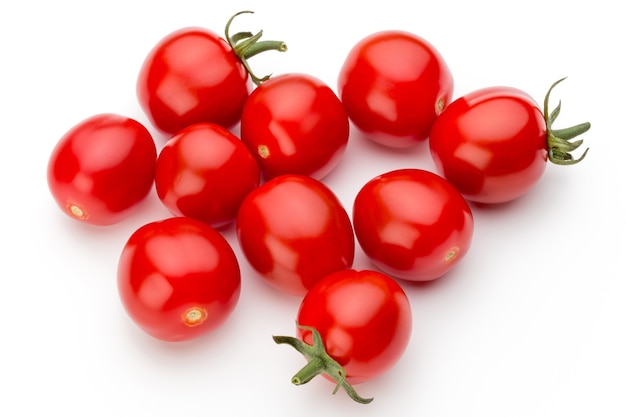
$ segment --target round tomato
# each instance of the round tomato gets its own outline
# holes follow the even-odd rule
[[[219,327],[231,314],[239,299],[241,282],[239,264],[231,247],[222,235],[205,223],[186,217],[175,217],[146,224],[133,233],[123,248],[118,265],[118,288],[122,303],[130,318],[147,334],[164,341],[181,341],[193,339]]]
[[[183,28],[169,34],[156,44],[145,59],[140,70],[136,86],[139,103],[154,125],[162,131],[173,134],[192,124],[200,122],[212,122],[227,127],[232,127],[239,121],[244,103],[249,93],[247,81],[249,73],[256,84],[267,78],[258,78],[249,69],[247,58],[266,50],[272,49],[282,51],[286,50],[285,43],[277,41],[269,41],[257,42],[261,36],[260,32],[254,35],[241,32],[232,37],[228,35],[230,25],[234,17],[244,12],[239,12],[229,20],[226,27],[226,39],[222,38],[212,31],[204,28],[194,27]]]
[[[389,276],[378,271],[349,269],[330,274],[311,288],[301,302],[297,318],[297,338],[278,336],[273,337],[277,343],[288,343],[306,356],[309,363],[291,379],[295,385],[304,384],[320,373],[344,388],[353,399],[359,402],[368,402],[372,400],[360,397],[351,386],[377,377],[387,371],[398,362],[406,350],[412,331],[412,314],[409,300],[400,285]]]
[[[244,200],[240,207],[236,222],[236,232],[242,251],[252,267],[272,286],[286,293],[301,296],[318,281],[330,273],[351,267],[354,259],[355,249],[354,233],[348,214],[338,199],[326,185],[319,181],[310,177],[293,174],[285,174],[272,179],[252,191]]]
[[[400,31],[381,31],[365,37],[351,49],[339,73],[338,84],[339,95],[352,122],[367,138],[384,145],[394,147],[409,147],[426,140],[433,122],[453,97],[453,78],[450,70],[440,53],[426,40],[411,33]]]
[[[474,226],[473,215],[467,202],[457,190],[445,179],[431,172],[419,169],[399,169],[382,174],[367,182],[358,192],[353,205],[353,221],[356,237],[364,253],[379,269],[395,277],[411,281],[427,281],[439,278],[445,274],[464,257],[470,247]]]
[[[210,123],[198,123],[185,128],[169,140],[162,149],[157,160],[155,178],[157,194],[165,206],[175,215],[192,217],[205,222],[214,227],[221,227],[234,222],[240,205],[246,195],[260,184],[260,172],[257,162],[242,142],[228,130],[218,125]]]
[[[47,166],[47,181],[51,194],[60,208],[73,219],[95,225],[109,225],[119,222],[129,215],[131,209],[147,196],[152,187],[157,153],[155,144],[151,135],[143,125],[133,119],[118,114],[98,114],[84,120],[73,127],[59,140],[52,152]]]
[[[560,103],[553,113],[548,113],[548,103],[550,92],[560,79],[550,89],[545,99],[543,111],[528,94],[518,89],[509,87],[490,87],[477,90],[455,100],[437,119],[430,134],[430,151],[437,169],[445,177],[470,201],[487,204],[508,202],[517,199],[532,189],[544,173],[548,159],[558,164],[574,164],[586,155],[574,160],[570,152],[576,149],[583,141],[569,141],[590,128],[589,122],[565,129],[553,130],[551,126],[560,110]]]
[[[265,176],[269,178],[284,174],[298,174],[311,176],[317,179],[323,178],[335,168],[345,151],[349,136],[349,121],[343,105],[335,94],[325,83],[314,77],[304,74],[285,74],[274,77],[257,87],[250,96],[244,107],[241,122],[241,139],[255,156]]]

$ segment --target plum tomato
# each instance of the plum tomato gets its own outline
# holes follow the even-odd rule
[[[239,207],[245,196],[260,184],[260,170],[256,161],[247,148],[234,134],[221,126],[211,123],[198,123],[185,128],[166,142],[157,159],[155,175],[156,191],[161,201],[174,215],[191,217],[205,222],[214,227],[218,228],[234,222]]]
[[[331,172],[338,164],[347,146],[349,135],[349,121],[345,109],[336,94],[321,80],[306,74],[284,74],[272,78],[260,85],[252,92],[243,109],[241,121],[241,139],[255,156],[265,176],[269,178],[284,174],[299,174],[321,179]]]
[[[392,276],[410,281],[430,281],[441,277],[457,264],[468,252],[472,239],[474,227],[473,214],[467,202],[451,184],[439,175],[425,170],[408,168],[390,171],[377,176],[366,183],[359,191],[354,201],[352,218],[356,237],[363,251],[376,267]]]
[[[583,123],[569,128],[554,130],[552,125],[560,111],[560,104],[550,113],[548,109],[549,94],[562,79],[552,85],[545,97],[543,111],[528,93],[515,88],[503,86],[488,87],[471,92],[451,103],[437,119],[432,128],[429,141],[430,151],[437,171],[452,183],[469,201],[486,204],[510,202],[524,195],[531,190],[544,174],[548,159],[556,164],[567,165],[577,163],[586,155],[586,150],[580,158],[574,159],[570,153],[582,145],[582,140],[570,141],[590,129],[590,123]]]
[[[217,231],[205,223],[188,217],[173,217],[146,224],[138,229],[130,236],[121,253],[118,265],[117,278],[118,289],[123,307],[137,326],[154,338],[165,341],[182,341],[194,339],[221,326],[231,314],[239,300],[241,281],[239,264],[234,252],[226,239]]]
[[[78,123],[62,136],[54,148],[48,161],[47,180],[50,192],[58,205],[67,215],[76,220],[90,224],[104,226],[119,222],[129,215],[132,208],[145,198],[152,189],[157,152],[153,138],[147,129],[137,121],[122,115],[107,113],[92,116]]]
[[[286,336],[274,336],[274,342],[290,344],[308,359],[308,363],[291,380],[297,385],[306,383],[319,374],[336,383],[335,393],[339,387],[344,388],[350,397],[359,403],[368,403],[373,399],[360,397],[352,386],[375,378],[386,372],[398,362],[406,350],[412,331],[412,315],[410,303],[403,289],[392,277],[379,271],[350,269],[330,274],[313,286],[301,301],[297,317],[297,338]]]
[[[293,174],[284,174],[265,182],[250,193],[241,204],[236,221],[236,233],[242,251],[249,263],[267,283],[280,291],[297,296],[303,296],[309,288],[329,273],[351,267],[354,259],[355,245],[353,229],[347,212],[333,192],[322,182],[311,177]]]
[[[139,104],[153,124],[162,131],[173,134],[192,124],[200,122],[211,122],[230,128],[239,121],[244,103],[249,95],[248,80],[249,73],[254,83],[260,83],[268,77],[259,78],[250,70],[247,59],[266,50],[286,51],[286,45],[279,41],[259,41],[262,31],[254,35],[247,32],[239,32],[230,37],[229,29],[233,19],[243,13],[253,13],[246,11],[235,14],[226,25],[226,39],[222,38],[211,30],[199,27],[182,28],[167,35],[154,46],[145,59],[140,69],[136,87]]]
[[[409,147],[425,141],[435,119],[447,105],[452,98],[454,85],[451,71],[442,56],[432,44],[417,35],[405,31],[389,30],[374,33],[362,39],[350,50],[339,72],[338,83],[339,96],[345,107],[351,121],[366,137],[377,143],[392,147]]]

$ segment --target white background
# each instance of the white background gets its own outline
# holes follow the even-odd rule
[[[626,155],[624,131],[624,28],[617,2],[528,1],[515,3],[496,1],[361,2],[231,1],[58,1],[3,2],[0,8],[0,108],[2,142],[0,165],[2,272],[0,279],[0,416],[110,416],[257,415],[394,416],[455,417],[626,416],[626,311],[624,159]],[[549,166],[537,188],[516,203],[490,208],[474,208],[476,230],[470,252],[451,274],[431,285],[403,285],[413,305],[414,327],[410,347],[397,366],[379,379],[356,386],[361,395],[376,397],[370,405],[355,404],[341,391],[332,397],[333,384],[320,378],[297,388],[290,383],[291,375],[305,363],[295,350],[272,343],[271,334],[292,334],[299,299],[276,293],[254,274],[241,256],[243,278],[241,300],[229,321],[215,333],[188,343],[170,344],[157,341],[139,331],[122,310],[116,287],[116,262],[125,241],[139,225],[169,216],[153,192],[128,220],[108,228],[93,228],[68,219],[53,203],[45,179],[47,159],[57,140],[74,124],[98,112],[117,112],[147,123],[135,99],[135,81],[144,56],[161,37],[182,26],[201,25],[222,33],[225,22],[235,12],[249,8],[257,13],[238,18],[235,31],[265,29],[265,38],[286,40],[290,50],[284,54],[271,52],[250,60],[257,73],[309,72],[336,88],[336,77],[347,52],[360,38],[381,29],[405,29],[431,41],[446,59],[455,77],[455,97],[488,85],[511,85],[527,91],[541,102],[549,85],[558,78],[569,76],[553,93],[564,104],[557,128],[589,120],[593,128],[583,137],[591,149],[585,162],[573,167]],[[355,192],[371,177],[394,168],[413,167],[433,169],[426,146],[398,152],[372,145],[355,132],[341,165],[325,180],[350,211]],[[359,250],[354,268],[370,267]],[[240,256],[232,228],[224,233]],[[160,147],[166,138],[151,128]]]

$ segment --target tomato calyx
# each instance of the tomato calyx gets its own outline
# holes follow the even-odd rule
[[[343,367],[327,353],[320,333],[315,328],[308,326],[300,325],[296,323],[300,329],[311,331],[313,338],[313,344],[310,345],[297,338],[288,336],[273,336],[273,340],[278,344],[288,344],[306,357],[308,363],[302,368],[292,377],[291,382],[295,385],[302,385],[307,383],[320,374],[324,374],[330,377],[337,383],[332,394],[336,394],[340,387],[344,389],[350,398],[359,403],[364,404],[369,404],[374,398],[362,398],[356,391],[346,380],[346,373]]]
[[[555,109],[549,112],[549,101],[550,95],[554,87],[567,78],[564,77],[552,84],[545,97],[543,114],[546,121],[547,135],[548,157],[551,162],[560,165],[572,165],[582,161],[587,154],[589,148],[587,148],[579,158],[575,159],[571,153],[580,147],[584,143],[582,139],[573,140],[590,129],[590,123],[587,122],[566,128],[560,129],[553,129],[552,125],[560,113],[561,107],[561,102],[559,102]]]
[[[225,38],[246,69],[255,85],[259,85],[263,82],[270,78],[271,74],[260,77],[256,76],[249,65],[248,59],[260,53],[270,50],[275,50],[281,52],[287,51],[287,45],[282,41],[266,40],[260,41],[263,34],[262,30],[254,34],[251,32],[240,32],[230,35],[230,27],[235,17],[245,13],[255,13],[251,11],[240,11],[231,17],[228,21],[225,28]]]

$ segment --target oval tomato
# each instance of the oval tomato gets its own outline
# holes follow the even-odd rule
[[[84,120],[73,127],[59,140],[52,152],[47,166],[47,181],[51,194],[60,208],[73,219],[95,225],[109,225],[119,222],[130,214],[130,210],[146,197],[152,187],[157,153],[155,144],[149,131],[141,124],[135,120],[118,114],[98,114]]]
[[[239,264],[231,247],[222,235],[205,223],[186,217],[176,217],[149,223],[136,230],[127,241],[120,256],[118,267],[118,288],[122,303],[130,318],[147,334],[164,341],[181,341],[193,339],[217,328],[231,315],[239,299],[241,282]]]
[[[166,142],[157,159],[155,178],[157,194],[165,206],[175,215],[192,217],[205,222],[214,227],[221,227],[231,223],[235,220],[238,209],[245,196],[260,184],[260,170],[256,161],[247,148],[236,136],[226,129],[218,125],[210,123],[198,123],[184,129]]]
[[[543,175],[548,159],[558,164],[572,164],[581,160],[585,155],[578,159],[573,159],[570,152],[578,148],[583,141],[569,142],[591,126],[587,123],[560,130],[553,130],[551,126],[560,110],[560,104],[550,116],[547,109],[550,92],[560,79],[550,89],[545,99],[543,112],[528,94],[518,89],[509,87],[490,87],[474,91],[454,101],[436,120],[430,135],[430,150],[437,170],[446,178],[470,201],[487,204],[508,202],[516,199],[530,191]]]
[[[243,65],[228,43],[212,31],[202,28],[183,28],[168,35],[157,43],[147,56],[140,70],[137,86],[137,93],[140,105],[156,127],[167,133],[175,133],[192,124],[199,122],[212,122],[228,127],[234,126],[239,120],[244,102],[248,96],[247,79],[248,75]]]
[[[417,169],[399,169],[382,174],[367,182],[358,192],[353,205],[353,223],[356,236],[363,251],[374,264],[383,271],[395,277],[411,281],[426,281],[440,278],[462,259],[468,251],[471,243],[474,226],[473,216],[468,204],[459,192],[445,179],[428,171]]]
[[[377,271],[367,270],[345,270],[330,274],[311,288],[301,302],[297,317],[297,338],[274,336],[276,343],[288,343],[306,356],[309,362],[291,381],[297,385],[305,383],[320,373],[342,386],[355,401],[362,402],[372,401],[358,396],[351,385],[361,383],[380,376],[397,363],[407,349],[412,329],[412,315],[410,303],[404,291],[396,281],[387,275]]]
[[[354,259],[355,245],[353,229],[348,214],[337,198],[328,187],[318,180],[306,176],[287,174],[276,177],[253,190],[244,200],[240,207],[236,222],[237,237],[243,252],[252,267],[273,287],[286,293],[301,296],[318,281],[330,273],[351,267]]]
[[[182,28],[167,35],[154,46],[145,59],[141,67],[136,86],[139,103],[154,125],[162,131],[173,134],[192,124],[200,122],[212,122],[228,128],[233,126],[239,121],[242,109],[249,93],[247,80],[250,73],[255,84],[263,81],[266,77],[260,79],[248,70],[247,58],[266,50],[272,49],[282,51],[286,50],[285,44],[278,41],[269,41],[257,42],[261,34],[232,38],[228,35],[230,23],[238,14],[252,12],[240,12],[231,18],[226,25],[226,39],[222,38],[212,31],[204,28],[194,27]]]
[[[453,90],[453,77],[444,59],[434,46],[421,37],[411,33],[400,31],[382,31],[370,35],[361,40],[351,49],[339,73],[338,84],[339,95],[353,124],[370,139],[384,145],[394,147],[409,147],[426,140],[434,120],[452,98]]]
[[[347,146],[349,135],[349,121],[343,105],[333,91],[319,79],[305,74],[284,74],[270,79],[259,86],[252,92],[244,107],[241,122],[241,139],[255,156],[265,176],[270,178],[285,174],[294,174],[307,175],[320,180],[333,170],[339,162]]]

